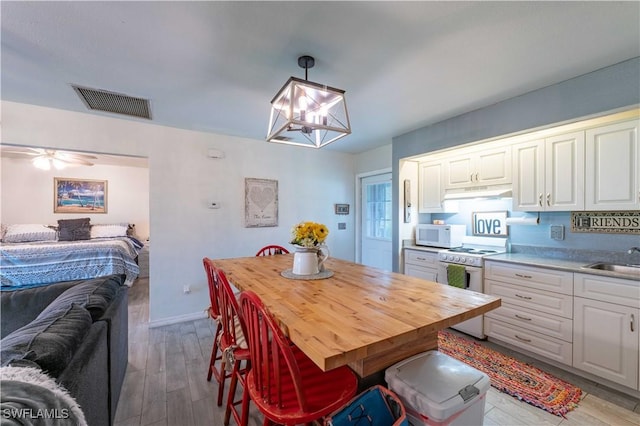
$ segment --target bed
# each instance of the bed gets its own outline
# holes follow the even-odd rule
[[[39,286],[57,282],[86,279],[116,274],[124,274],[126,278],[125,284],[131,286],[140,272],[136,259],[143,244],[136,239],[129,236],[118,236],[116,237],[93,237],[89,239],[66,241],[53,240],[45,241],[10,242],[3,241],[0,245],[0,290],[5,291]]]

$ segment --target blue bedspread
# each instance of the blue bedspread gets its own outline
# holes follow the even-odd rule
[[[139,250],[129,238],[104,238],[78,241],[19,243],[8,244],[4,243],[0,244],[0,284],[2,291],[31,287],[58,282],[92,278],[114,274],[126,274],[125,284],[130,286],[139,274],[139,268],[135,260]]]

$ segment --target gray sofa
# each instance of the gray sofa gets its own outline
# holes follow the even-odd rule
[[[1,320],[0,325],[0,366],[28,366],[40,368],[70,392],[81,407],[90,426],[105,426],[113,424],[128,360],[128,287],[124,285],[125,275],[115,275],[88,280],[64,282],[33,288],[1,292],[0,297]]]

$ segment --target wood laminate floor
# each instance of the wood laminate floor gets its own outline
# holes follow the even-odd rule
[[[211,319],[203,319],[157,328],[148,328],[148,278],[136,280],[130,291],[129,304],[129,362],[116,416],[115,426],[136,425],[163,425],[170,426],[209,425],[218,426],[223,424],[224,408],[216,406],[217,384],[214,380],[207,382],[206,376],[215,328]],[[524,360],[582,388],[584,395],[579,407],[562,419],[492,388],[488,391],[485,409],[484,424],[490,426],[535,425],[576,426],[593,425],[640,426],[640,403],[638,399],[604,387],[598,384],[531,359]],[[250,426],[262,425],[262,417],[252,405]],[[496,350],[506,351],[498,345],[492,345]],[[516,354],[507,351],[512,357],[523,358]]]

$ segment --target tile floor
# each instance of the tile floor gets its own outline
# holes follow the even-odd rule
[[[148,325],[148,279],[140,279],[131,288],[129,306],[129,363],[116,417],[115,426],[135,425],[165,425],[170,426],[209,425],[219,426],[223,423],[224,410],[216,406],[217,383],[205,381],[214,330],[212,320],[204,319],[150,329]],[[582,388],[584,396],[578,408],[571,412],[564,418],[553,415],[491,388],[487,394],[483,424],[491,426],[536,425],[577,426],[594,425],[640,426],[640,401],[590,381],[531,359],[523,359]],[[249,425],[255,426],[263,424],[261,416],[253,406]]]

